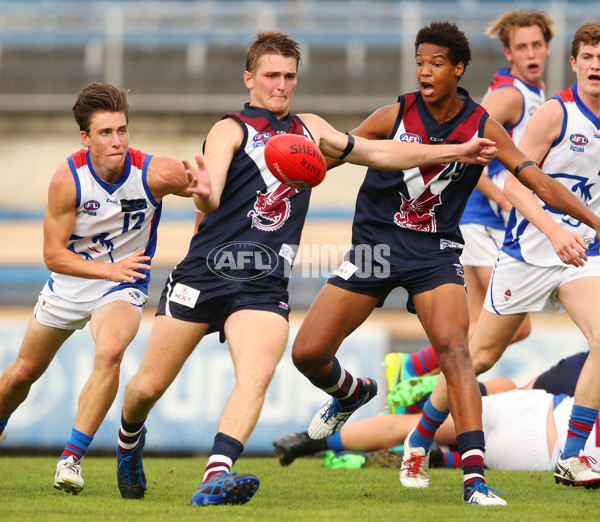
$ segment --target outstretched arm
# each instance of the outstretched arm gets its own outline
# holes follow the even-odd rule
[[[495,144],[490,140],[479,138],[475,138],[467,143],[454,145],[427,145],[384,139],[364,139],[356,134],[354,146],[344,159],[348,162],[384,170],[401,170],[419,166],[453,162],[487,164],[495,157],[496,151]],[[324,155],[334,158],[339,158],[348,146],[350,138],[345,134],[338,131],[321,118],[312,114],[300,115],[309,128]]]

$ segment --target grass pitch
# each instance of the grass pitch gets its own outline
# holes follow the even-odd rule
[[[190,498],[202,476],[206,457],[168,458],[145,456],[144,465],[148,481],[148,489],[145,500],[121,500],[116,481],[116,458],[92,455],[83,460],[82,473],[87,485],[79,496],[72,496],[53,489],[53,473],[58,457],[20,456],[0,456],[0,521],[54,520],[101,521],[135,521],[187,520],[276,521],[360,521],[425,520],[445,521],[454,520],[582,521],[600,520],[600,490],[588,490],[555,485],[552,473],[487,471],[486,476],[491,487],[501,490],[509,506],[483,507],[462,505],[461,496],[461,470],[431,470],[431,487],[425,490],[411,490],[400,487],[397,469],[324,469],[320,458],[299,459],[288,467],[281,467],[275,458],[242,457],[234,468],[239,472],[255,473],[262,481],[259,490],[250,502],[241,506],[194,507],[190,505]]]

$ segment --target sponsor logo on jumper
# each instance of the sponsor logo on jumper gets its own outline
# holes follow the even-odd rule
[[[256,134],[253,138],[253,147],[255,148],[264,147],[266,143],[269,139],[271,137],[271,133],[266,131],[264,131]]]
[[[440,249],[443,249],[448,248],[455,251],[462,252],[464,245],[460,243],[451,240],[445,239],[440,239]]]
[[[121,206],[121,212],[136,212],[140,210],[143,210],[147,208],[147,200],[143,199],[130,199],[132,200],[122,199],[120,200]]]
[[[414,143],[421,143],[422,141],[421,137],[419,135],[412,133],[402,133],[404,134],[400,135],[399,140],[403,142]]]
[[[582,134],[577,133],[570,135],[569,139],[571,143],[570,150],[576,152],[584,152],[584,147],[589,141],[586,136]]]
[[[98,201],[94,200],[89,200],[84,203],[83,208],[83,213],[90,215],[96,215],[97,213],[96,211],[100,208],[100,204]]]

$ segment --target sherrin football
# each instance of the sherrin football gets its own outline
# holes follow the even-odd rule
[[[269,139],[265,146],[264,155],[267,166],[273,175],[281,182],[290,187],[298,189],[307,189],[315,187],[322,182],[326,174],[327,166],[323,155],[315,143],[302,135],[284,133],[286,134],[277,134]]]

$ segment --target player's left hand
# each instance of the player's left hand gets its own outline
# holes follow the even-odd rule
[[[479,164],[484,166],[489,164],[496,156],[497,151],[495,142],[485,138],[474,138],[464,144],[463,156],[459,161],[462,163]]]
[[[208,171],[205,166],[201,155],[196,154],[195,159],[198,166],[193,168],[190,163],[185,159],[181,160],[185,168],[189,184],[188,188],[186,189],[188,193],[197,195],[203,198],[207,198],[210,194],[211,188],[210,177]]]

